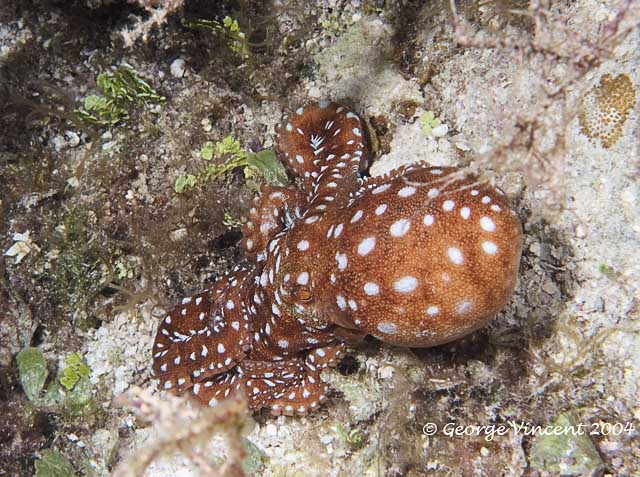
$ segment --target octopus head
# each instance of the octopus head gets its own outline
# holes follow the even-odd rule
[[[298,227],[291,230],[280,239],[276,240],[268,259],[261,277],[261,285],[268,290],[272,302],[276,303],[279,311],[297,319],[301,323],[314,328],[323,329],[335,323],[331,318],[335,312],[333,303],[324,297],[320,291],[327,288],[327,276],[321,265],[327,261],[322,254],[324,250],[320,243],[314,241],[308,227]]]

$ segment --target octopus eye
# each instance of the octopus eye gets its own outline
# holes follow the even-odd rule
[[[312,298],[312,294],[310,290],[306,289],[299,289],[295,291],[295,295],[296,299],[302,302],[307,302],[311,300]]]

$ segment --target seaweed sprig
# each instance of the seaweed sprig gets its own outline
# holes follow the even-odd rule
[[[240,142],[232,136],[227,136],[222,140],[214,143],[210,142],[205,143],[200,152],[200,157],[208,163],[196,174],[187,174],[179,176],[176,180],[174,186],[175,192],[179,194],[200,184],[215,180],[225,176],[235,169],[243,169],[245,178],[252,183],[260,180],[277,185],[287,185],[288,181],[283,165],[277,160],[275,153],[271,150],[265,150],[255,153],[243,149]]]
[[[79,118],[88,123],[101,126],[114,125],[129,118],[129,109],[133,106],[141,104],[145,106],[152,104],[161,104],[166,102],[166,98],[158,93],[130,67],[125,66],[117,69],[114,73],[102,73],[97,77],[96,84],[102,95],[90,95],[85,98],[83,107],[75,111]]]
[[[237,54],[244,59],[248,58],[250,54],[250,45],[248,41],[247,36],[240,28],[238,21],[227,16],[221,21],[217,20],[201,19],[190,20],[183,18],[182,23],[186,28],[196,29],[200,28],[213,32],[223,38],[231,51]]]

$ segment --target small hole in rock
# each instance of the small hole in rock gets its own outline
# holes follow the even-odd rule
[[[212,240],[208,244],[210,249],[224,249],[232,247],[236,245],[242,238],[242,234],[240,230],[234,229],[226,232]]]
[[[339,372],[343,375],[350,375],[356,373],[359,369],[359,364],[357,360],[352,356],[347,355],[338,365],[337,368]]]
[[[38,325],[35,330],[32,337],[31,342],[31,346],[37,347],[38,346],[43,343],[44,339],[44,329],[42,325]]]

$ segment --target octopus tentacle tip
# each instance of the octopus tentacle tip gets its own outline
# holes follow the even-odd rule
[[[277,127],[279,156],[302,187],[263,187],[244,224],[242,247],[250,267],[237,267],[204,293],[185,299],[160,323],[153,349],[153,369],[162,389],[174,392],[189,392],[203,404],[212,405],[237,392],[245,392],[251,409],[267,408],[272,415],[305,415],[316,410],[326,399],[328,388],[319,377],[323,368],[336,366],[345,355],[345,343],[354,343],[369,335],[398,346],[427,347],[450,342],[486,325],[508,301],[515,287],[522,245],[522,228],[505,195],[476,176],[454,167],[433,167],[424,162],[402,167],[380,177],[360,177],[369,156],[362,122],[356,113],[336,102],[322,101],[296,108]]]

